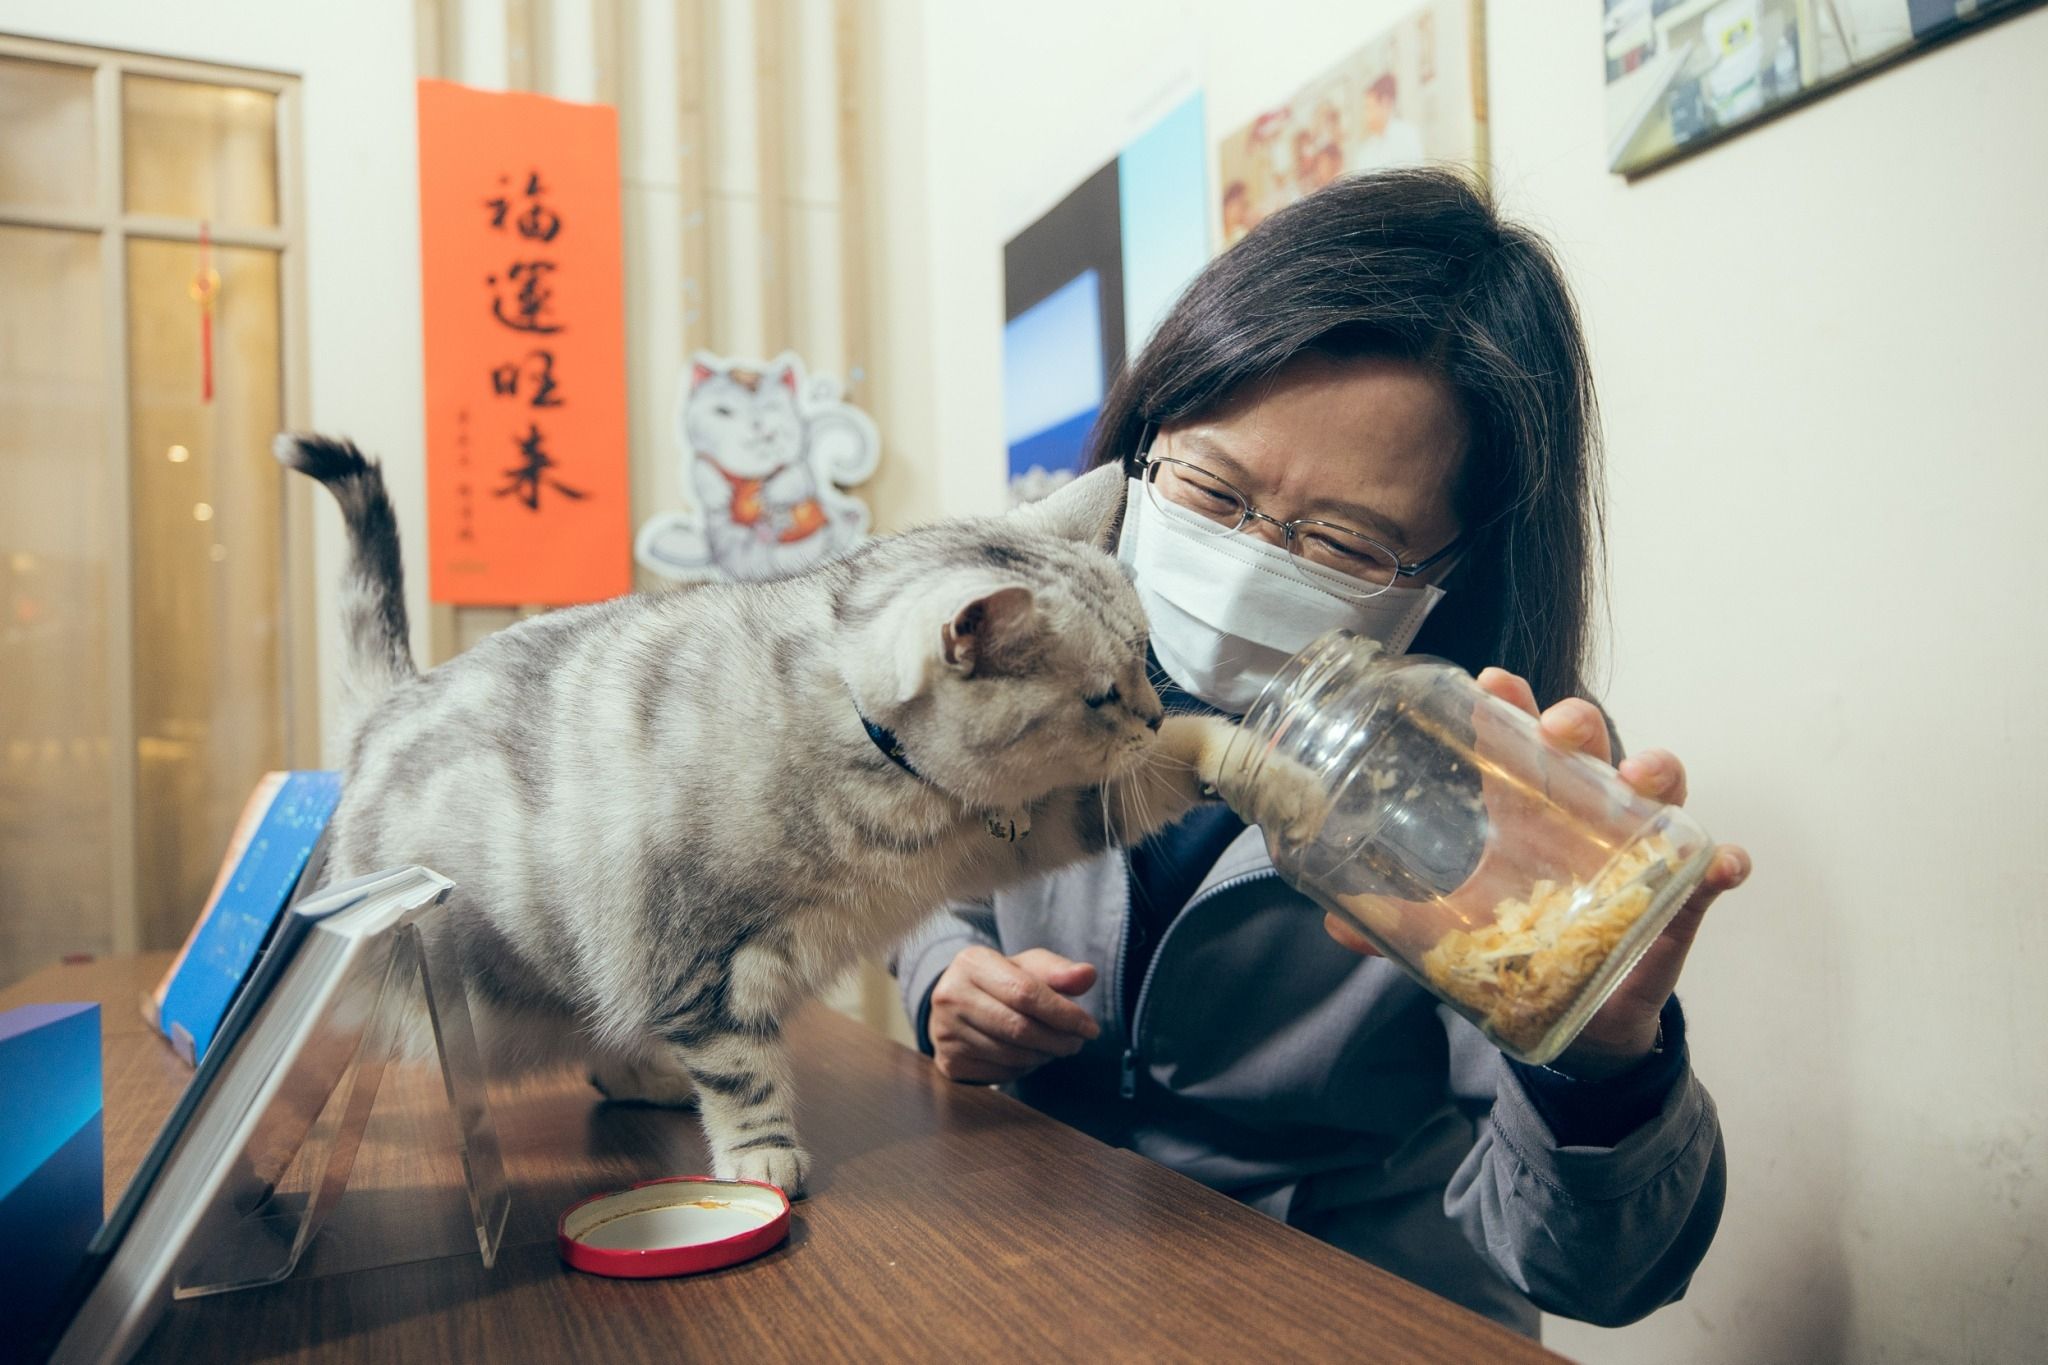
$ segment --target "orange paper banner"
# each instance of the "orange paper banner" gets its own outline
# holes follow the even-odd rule
[[[614,108],[423,80],[418,83],[431,599],[461,605],[571,604],[611,598],[632,589],[617,120]]]

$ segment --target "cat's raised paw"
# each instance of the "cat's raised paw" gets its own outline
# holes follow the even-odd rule
[[[1260,823],[1266,831],[1279,835],[1286,843],[1297,844],[1313,839],[1328,811],[1329,799],[1325,786],[1311,771],[1289,758],[1276,755],[1269,757],[1260,772],[1256,799]]]

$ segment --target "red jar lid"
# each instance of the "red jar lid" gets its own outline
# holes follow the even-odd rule
[[[610,1277],[647,1278],[691,1274],[738,1264],[772,1249],[788,1237],[792,1207],[783,1191],[771,1184],[698,1176],[678,1176],[639,1183],[627,1189],[588,1197],[565,1210],[558,1223],[558,1249],[562,1259],[574,1269]]]

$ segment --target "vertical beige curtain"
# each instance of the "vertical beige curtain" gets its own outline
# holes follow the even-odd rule
[[[855,0],[417,0],[419,73],[488,88],[523,89],[616,105],[620,114],[634,524],[686,501],[672,417],[686,357],[695,349],[765,358],[786,347],[799,351],[813,370],[840,376],[851,400],[869,409],[888,430],[863,361],[873,350],[861,260],[868,240],[862,211],[864,6]],[[437,662],[519,616],[521,609],[443,608],[434,611],[432,648]]]
[[[863,266],[872,240],[864,210],[864,167],[872,158],[864,105],[872,88],[871,15],[862,0],[417,0],[419,73],[486,88],[525,89],[619,108],[626,270],[628,383],[634,525],[687,502],[673,419],[688,356],[696,350],[766,359],[786,348],[800,352],[812,371],[836,375],[880,424],[888,466],[890,415],[866,364],[877,348]],[[437,663],[534,609],[436,607],[432,614],[432,656]],[[833,996],[834,1005],[900,1037],[908,1037],[890,982],[870,964]],[[879,524],[897,520],[869,494]],[[642,571],[641,588],[662,586]]]

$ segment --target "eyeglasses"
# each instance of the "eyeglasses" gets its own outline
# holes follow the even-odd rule
[[[1365,599],[1379,594],[1402,578],[1413,577],[1444,561],[1460,546],[1461,536],[1420,561],[1404,564],[1390,547],[1356,529],[1308,517],[1285,522],[1258,511],[1244,494],[1229,482],[1187,461],[1148,453],[1143,459],[1143,476],[1149,497],[1163,510],[1195,513],[1202,525],[1220,535],[1243,530],[1250,521],[1265,521],[1280,529],[1288,552],[1302,560],[1358,580],[1357,595]]]

